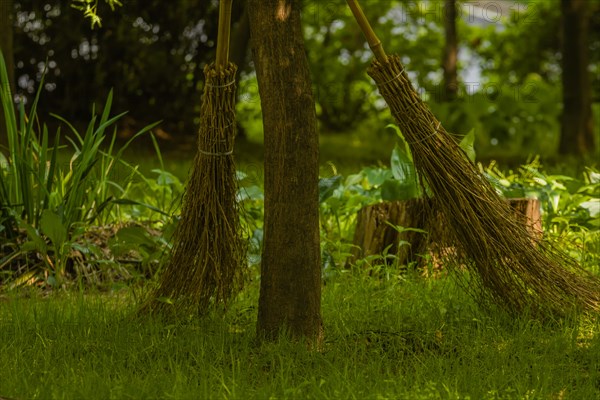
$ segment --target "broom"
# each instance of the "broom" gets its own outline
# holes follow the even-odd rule
[[[240,234],[239,208],[236,199],[237,190],[236,171],[232,153],[236,133],[235,112],[236,89],[235,78],[237,67],[228,60],[232,0],[220,0],[216,62],[204,68],[205,82],[201,108],[201,119],[196,154],[182,203],[181,218],[173,235],[173,246],[157,287],[142,307],[142,311],[169,313],[176,310],[197,313],[204,313],[210,304],[226,303],[241,286],[242,278],[241,267],[245,259],[245,246]]]
[[[430,194],[432,208],[440,212],[449,239],[456,247],[456,253],[452,256],[457,265],[465,265],[476,284],[472,287],[483,304],[495,303],[512,313],[532,312],[539,315],[563,315],[573,309],[598,310],[600,306],[600,281],[578,265],[576,261],[547,241],[534,245],[526,227],[516,220],[510,208],[447,132],[415,91],[398,56],[388,56],[356,0],[347,1],[376,58],[367,72],[375,81],[411,150],[424,192]]]

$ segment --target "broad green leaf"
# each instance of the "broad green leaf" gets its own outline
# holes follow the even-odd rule
[[[381,196],[382,200],[387,201],[394,201],[407,200],[415,198],[418,196],[418,191],[417,187],[415,183],[403,182],[393,179],[387,179],[381,186]]]
[[[334,191],[341,185],[342,179],[342,175],[339,175],[328,178],[324,178],[320,179],[318,184],[319,190],[319,203],[322,203],[333,195]]]
[[[412,232],[425,234],[429,233],[427,231],[422,229],[409,227],[405,227],[398,225],[393,224],[389,221],[385,221],[385,223],[391,227],[399,233],[408,232]]]
[[[391,160],[391,170],[394,178],[401,182],[416,182],[416,173],[415,169],[414,164],[408,154],[397,145],[396,145],[392,153]]]
[[[474,150],[475,131],[476,130],[472,129],[471,130],[461,141],[459,145],[465,152],[467,156],[470,161],[475,162],[476,157],[475,148]]]
[[[581,207],[587,210],[592,218],[596,218],[600,217],[600,199],[591,199],[591,200],[581,203],[580,206]]]
[[[60,216],[54,212],[50,210],[44,210],[41,217],[40,222],[40,229],[50,240],[54,246],[57,252],[67,240],[67,234],[68,236],[67,228],[64,224]]]
[[[58,284],[58,282],[54,275],[49,275],[46,281],[48,285],[52,287],[56,287]]]
[[[344,184],[346,187],[350,187],[350,186],[359,184],[363,181],[365,177],[362,173],[357,173],[359,174],[354,174],[348,175]]]
[[[174,175],[166,171],[159,169],[154,169],[151,171],[157,174],[158,174],[157,181],[158,184],[162,186],[168,186],[174,184],[180,184],[180,180]]]
[[[402,150],[407,158],[412,162],[413,162],[412,152],[408,143],[404,137],[400,129],[400,128],[393,124],[389,125],[385,127],[391,129],[397,134],[399,143],[397,147]]]
[[[589,177],[590,183],[595,184],[600,184],[600,173],[594,171],[590,171],[589,173]]]
[[[253,201],[260,200],[264,200],[264,194],[263,189],[258,186],[255,185],[247,187],[242,187],[238,190],[237,199],[239,201],[251,200]]]
[[[29,241],[25,243],[21,246],[21,250],[26,251],[37,251],[43,254],[47,254],[47,247],[46,243],[42,237],[36,229],[31,225],[22,220],[19,220],[19,227],[27,232],[27,234]]]
[[[374,186],[378,186],[382,184],[387,180],[393,178],[391,171],[381,168],[366,168],[363,170],[370,184]]]
[[[109,240],[109,247],[112,253],[119,256],[130,251],[135,251],[139,252],[156,247],[156,243],[145,229],[141,227],[133,226],[135,227],[126,227],[119,230],[115,236]]]

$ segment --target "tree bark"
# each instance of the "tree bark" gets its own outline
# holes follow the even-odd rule
[[[562,64],[563,70],[562,76],[563,88],[563,104],[562,127],[559,150],[560,154],[583,155],[594,150],[594,141],[592,103],[592,92],[589,68],[589,32],[590,16],[588,12],[588,0],[561,0],[561,5],[563,16]]]
[[[15,90],[14,68],[13,45],[13,0],[0,0],[0,51],[1,49],[6,65],[11,92],[14,96]],[[0,105],[0,144],[7,145],[7,132],[3,108]]]
[[[457,98],[458,91],[457,62],[458,56],[458,41],[456,21],[457,17],[456,0],[445,0],[444,12],[445,45],[443,58],[444,80],[443,101],[451,101]]]
[[[320,311],[321,293],[321,272],[318,203],[318,138],[315,105],[312,91],[309,68],[304,45],[300,16],[300,2],[293,0],[250,0],[248,4],[253,55],[257,74],[264,122],[265,198],[264,236],[257,331],[260,338],[275,340],[282,330],[294,337],[307,339],[317,346],[322,338],[322,324]]]

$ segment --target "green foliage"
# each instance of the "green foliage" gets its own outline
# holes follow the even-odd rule
[[[98,14],[98,0],[72,0],[71,6],[83,12],[84,17],[90,20],[91,28],[98,27],[102,26],[101,22],[101,18]],[[117,6],[122,6],[122,3],[118,0],[105,0],[105,1],[113,12]]]
[[[474,146],[475,138],[475,130],[471,129],[468,134],[464,136],[459,145],[464,151],[467,157],[470,161],[474,163],[476,159],[476,154]]]
[[[350,12],[345,1],[333,1],[325,2],[312,0],[305,2],[303,16],[306,45],[310,61],[316,99],[318,104],[317,111],[325,131],[339,132],[357,127],[365,119],[382,110],[371,80],[364,72],[372,59],[371,51],[365,45],[365,41]],[[431,6],[421,1],[406,1],[370,2],[363,7],[368,17],[376,23],[375,27],[386,49],[391,53],[401,53],[405,62],[411,71],[420,71],[414,77],[419,86],[432,85],[441,64],[440,51],[443,41],[441,25],[442,21],[436,13],[428,14],[427,11]]]
[[[549,228],[556,229],[556,233],[563,233],[567,230],[577,228],[597,229],[600,225],[600,215],[598,194],[600,193],[600,173],[593,168],[588,168],[581,179],[563,175],[554,175],[545,173],[538,157],[522,166],[516,171],[502,172],[494,163],[485,170],[488,178],[504,196],[511,198],[521,198],[532,197],[540,199],[546,212],[544,223]]]
[[[485,171],[487,177],[495,186],[500,193],[509,198],[536,198],[540,200],[542,207],[542,220],[545,234],[557,237],[562,245],[571,252],[572,256],[581,261],[583,265],[595,272],[599,273],[600,254],[600,172],[593,168],[588,168],[581,179],[563,175],[546,174],[537,157],[529,163],[522,166],[516,171],[503,172],[494,164],[490,165]]]
[[[247,138],[254,142],[263,143],[264,139],[262,112],[259,95],[257,78],[255,73],[247,74],[241,73],[239,86],[238,87],[239,98],[236,104],[236,122],[243,128]]]
[[[367,100],[372,89],[365,79],[364,74],[368,59],[361,57],[358,49],[363,49],[362,38],[359,32],[353,32],[353,26],[345,2],[330,2],[308,1],[304,7],[303,17],[306,46],[311,67],[315,95],[318,105],[317,110],[319,118],[326,130],[333,131],[339,131],[353,127],[360,121],[365,118],[372,109],[372,104]],[[387,4],[382,8],[388,8]]]
[[[144,273],[145,277],[152,277],[157,272],[159,265],[164,253],[172,248],[172,243],[168,240],[171,236],[176,225],[172,223],[162,227],[162,232],[155,231],[151,233],[146,227],[140,225],[136,226],[126,226],[119,229],[113,237],[108,240],[107,246],[113,256],[118,259],[124,259],[128,256],[141,264],[141,268],[137,268]]]
[[[498,77],[498,81],[489,81],[483,84],[477,84],[478,92],[467,94],[462,98],[449,103],[430,102],[431,109],[447,128],[457,135],[464,135],[472,129],[476,130],[476,146],[480,154],[484,154],[488,157],[535,154],[550,155],[555,153],[558,145],[560,132],[561,92],[560,86],[546,82],[538,75],[532,74],[527,76],[522,84],[508,84]]]
[[[259,268],[262,252],[264,216],[264,196],[262,180],[259,172],[249,166],[246,172],[237,170],[237,178],[239,187],[236,200],[242,206],[241,215],[241,219],[242,231],[245,232],[248,242],[247,254],[248,264],[252,267],[256,268],[256,277],[259,278]]]
[[[381,200],[386,201],[401,201],[422,197],[422,184],[426,186],[426,182],[420,182],[409,145],[403,136],[400,130],[397,126],[392,124],[386,127],[395,132],[398,138],[398,142],[392,152],[390,163],[390,171],[384,170],[377,171],[378,175],[384,178],[383,182],[378,182],[378,179],[370,179],[371,183],[382,186],[380,188]],[[464,136],[459,144],[465,155],[471,162],[475,162],[475,151],[474,147],[475,133],[473,129],[465,136]],[[369,170],[372,176],[374,171]]]
[[[504,172],[494,163],[487,167],[480,166],[484,174],[505,198],[538,198],[541,203],[545,234],[552,236],[588,269],[597,272],[600,259],[600,199],[600,173],[592,168],[588,168],[582,179],[561,175],[552,175],[544,172],[537,158],[521,167],[517,172]],[[410,151],[397,127],[389,126],[399,135],[399,142],[393,151],[389,168],[366,167],[357,173],[344,178],[338,175],[319,180],[323,246],[323,259],[326,267],[343,264],[350,252],[357,212],[364,206],[383,201],[400,201],[420,197],[422,192]],[[472,129],[460,142],[460,146],[471,161],[475,160],[475,133]]]
[[[131,178],[135,169],[124,179],[114,180],[116,166],[121,164],[121,156],[133,138],[113,154],[116,137],[116,130],[109,143],[105,143],[107,129],[117,121],[123,114],[111,117],[112,92],[108,97],[100,115],[93,115],[84,134],[80,134],[77,129],[61,117],[56,117],[69,127],[72,137],[66,136],[71,146],[60,146],[61,135],[59,129],[54,137],[54,146],[50,146],[48,129],[44,123],[39,131],[35,129],[38,122],[36,110],[41,91],[37,92],[36,98],[28,114],[22,101],[19,105],[19,119],[15,115],[3,57],[0,53],[0,86],[8,136],[8,157],[2,156],[0,164],[0,235],[11,244],[12,251],[5,256],[1,264],[19,257],[29,257],[29,253],[41,260],[48,284],[61,284],[66,274],[67,265],[71,260],[73,251],[81,251],[81,245],[78,241],[93,223],[106,223],[109,215],[119,212],[119,204],[115,198],[123,200],[132,183]],[[65,153],[66,147],[70,147],[72,152],[66,165],[59,163],[59,152]],[[134,138],[145,133],[154,126],[150,125],[138,132]],[[26,232],[26,240],[20,238],[22,232]]]
[[[0,51],[0,100],[4,111],[8,140],[8,148],[9,158],[2,157],[0,176],[0,205],[3,217],[10,225],[14,225],[17,214],[12,209],[19,206],[22,210],[21,215],[24,222],[33,223],[39,221],[40,214],[47,205],[49,192],[53,181],[56,162],[57,146],[53,148],[50,158],[48,158],[48,132],[44,126],[41,142],[32,133],[35,120],[26,118],[24,107],[21,103],[18,124],[15,113],[4,58]],[[39,97],[39,91],[31,109],[34,115]],[[38,181],[37,190],[33,191],[33,184]]]
[[[463,29],[466,43],[486,61],[485,75],[493,77],[495,82],[501,82],[496,79],[502,77],[510,84],[519,84],[524,83],[530,74],[539,74],[545,82],[558,83],[560,70],[558,68],[561,41],[560,34],[561,30],[560,25],[561,12],[560,1],[532,0],[512,4],[510,15],[506,15],[501,28],[496,23],[485,29]]]

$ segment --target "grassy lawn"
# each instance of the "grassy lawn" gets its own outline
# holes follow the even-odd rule
[[[328,277],[324,285],[323,307],[326,341],[321,352],[309,352],[304,345],[284,340],[276,344],[258,344],[255,340],[257,282],[252,282],[224,317],[215,315],[181,324],[134,318],[135,297],[130,289],[110,294],[84,295],[70,294],[49,298],[2,298],[0,310],[0,395],[20,399],[304,399],[595,399],[600,397],[600,320],[583,316],[543,324],[525,319],[514,320],[499,312],[484,313],[448,278],[426,280],[417,276],[374,278],[365,270],[350,270]]]

